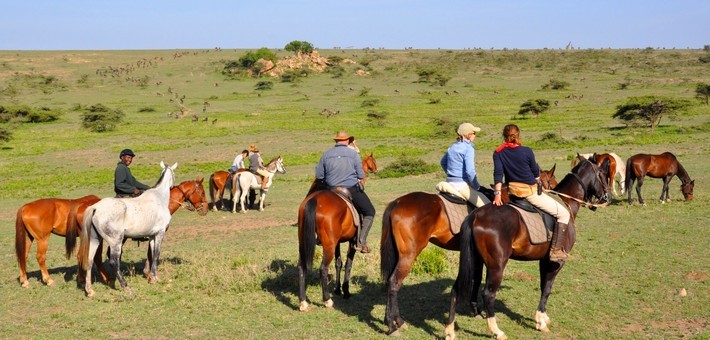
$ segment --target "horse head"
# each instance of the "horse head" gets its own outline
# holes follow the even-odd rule
[[[286,173],[286,169],[284,163],[283,165],[283,160],[281,156],[278,156],[271,161],[274,162],[275,162],[275,166],[276,172],[278,172],[282,174],[285,174]]]
[[[689,182],[681,184],[681,190],[684,197],[686,201],[690,201],[694,199],[693,198],[694,180],[689,181]]]
[[[169,167],[165,165],[162,160],[160,164],[162,171],[156,187],[164,187],[171,188],[174,184],[175,180],[174,171],[177,167],[177,163],[175,163]]]
[[[203,179],[198,176],[195,181],[187,181],[182,183],[177,187],[183,195],[185,201],[189,202],[191,206],[185,206],[186,209],[195,211],[201,216],[205,216],[209,209],[203,184]]]
[[[579,165],[572,170],[584,188],[585,192],[584,201],[595,201],[599,204],[606,204],[611,202],[611,198],[608,179],[609,165],[609,160],[605,159],[600,167],[597,165],[593,157],[586,159],[578,155],[581,159]],[[590,205],[590,210],[596,210],[595,205]]]
[[[367,165],[366,166],[369,172],[376,173],[378,172],[377,164],[375,159],[373,153],[369,153],[371,154],[367,155],[363,163]]]
[[[557,186],[558,182],[557,183],[555,176],[554,178],[554,174],[556,167],[556,162],[551,169],[547,171],[541,170],[540,173],[540,181],[542,185],[543,189],[550,190],[551,190]]]

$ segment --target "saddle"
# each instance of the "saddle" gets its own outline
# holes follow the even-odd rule
[[[361,223],[362,217],[355,207],[355,206],[352,200],[352,194],[347,188],[343,187],[333,187],[329,189],[343,199],[350,210],[354,218],[353,217],[354,226],[359,230]]]
[[[463,221],[476,207],[468,201],[459,196],[446,192],[439,192],[438,195],[444,205],[444,209],[449,220],[450,228],[452,234],[456,235],[460,232]]]
[[[556,218],[546,212],[539,209],[526,200],[512,195],[510,195],[511,200],[507,204],[517,210],[528,230],[531,244],[540,244],[550,242],[552,237],[552,231],[556,224]]]

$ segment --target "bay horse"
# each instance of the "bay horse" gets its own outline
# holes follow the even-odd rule
[[[205,192],[203,185],[204,180],[198,176],[195,180],[184,181],[177,185],[172,187],[170,191],[170,199],[168,207],[171,216],[182,206],[189,211],[194,211],[201,216],[205,216],[209,210]],[[103,263],[102,254],[103,242],[100,242],[94,260],[94,265],[98,267],[105,283],[113,280],[104,269],[101,264]],[[152,260],[152,250],[149,244],[143,273],[146,278],[150,279],[150,271]],[[81,215],[76,215],[76,218],[72,218],[73,211],[68,218],[75,223],[72,229],[81,231],[81,225],[84,212],[87,206],[80,210]],[[85,274],[82,268],[81,262],[79,262],[79,268],[77,276],[78,282],[84,284]],[[81,259],[81,253],[77,256]],[[127,238],[124,238],[124,245]]]
[[[550,261],[549,253],[552,243],[532,244],[526,227],[517,210],[509,205],[497,206],[490,204],[476,210],[464,220],[460,237],[461,250],[460,254],[459,273],[452,289],[449,317],[445,330],[447,339],[455,339],[454,325],[456,300],[471,300],[475,316],[481,314],[477,300],[483,272],[483,266],[486,266],[486,280],[482,293],[483,309],[485,309],[489,330],[499,339],[507,339],[505,333],[498,328],[494,308],[495,298],[502,281],[505,267],[510,259],[522,261],[538,261],[540,277],[540,299],[535,316],[537,330],[549,331],[547,325],[551,322],[546,310],[546,304],[556,276],[565,264]],[[581,207],[585,204],[595,211],[597,205],[591,201],[596,200],[604,205],[610,202],[608,191],[608,160],[598,167],[594,159],[584,159],[567,175],[561,180],[555,190],[570,210],[572,218],[569,225],[569,232],[566,233],[568,249],[571,250],[576,238],[573,222]]]
[[[620,194],[623,195],[626,191],[625,178],[626,180],[626,166],[624,161],[616,154],[612,152],[613,153],[608,153],[596,154],[597,165],[601,165],[605,159],[609,159],[609,181],[614,196],[618,197],[619,195],[616,190],[616,183],[615,178],[618,178],[618,184],[620,188]],[[571,163],[571,168],[574,168],[579,162],[579,158],[574,157]],[[588,159],[594,157],[595,153],[591,153],[587,154],[580,154],[581,157]]]
[[[386,306],[385,322],[389,328],[387,334],[396,335],[405,322],[401,318],[398,306],[398,293],[416,258],[429,242],[446,250],[458,251],[460,247],[459,236],[452,233],[449,220],[443,203],[438,195],[424,192],[412,192],[398,198],[388,204],[383,216],[380,252],[381,260],[380,270],[381,276],[387,287],[388,296]],[[541,171],[541,183],[545,185],[544,189],[550,189],[557,183],[554,177],[555,167],[548,171]],[[507,194],[503,193],[502,199],[507,202]]]
[[[93,258],[101,241],[105,240],[110,250],[109,262],[116,278],[124,290],[130,292],[130,288],[121,274],[120,267],[120,260],[124,238],[149,238],[153,261],[151,265],[149,282],[153,283],[158,280],[157,273],[161,243],[171,218],[170,212],[168,208],[170,200],[170,190],[174,182],[174,173],[177,163],[169,167],[161,161],[162,172],[156,186],[147,190],[138,197],[130,198],[105,198],[86,209],[82,225],[81,242],[82,257],[80,263],[86,272],[85,289],[86,294],[89,298],[94,295],[91,280],[91,270],[87,270],[93,265]]]
[[[76,214],[77,207],[81,206],[86,207],[101,200],[96,195],[88,195],[77,199],[46,198],[27,203],[18,209],[16,217],[16,224],[15,247],[18,264],[20,271],[19,282],[23,288],[29,287],[26,268],[26,263],[33,241],[37,240],[37,253],[36,257],[40,268],[42,282],[49,286],[53,285],[54,281],[49,275],[46,265],[46,256],[49,238],[51,234],[65,237],[66,258],[69,258],[75,247],[76,234],[75,229],[71,227],[72,219],[67,218],[73,210]],[[83,217],[83,208],[80,213]]]
[[[646,176],[663,179],[663,185],[660,200],[664,204],[666,200],[670,202],[669,189],[669,183],[675,175],[681,180],[681,191],[685,200],[689,201],[693,199],[694,180],[691,180],[687,172],[677,159],[676,156],[669,152],[658,155],[646,154],[637,154],[630,157],[626,163],[626,186],[628,190],[628,200],[629,204],[633,203],[631,189],[635,180],[637,180],[636,190],[640,204],[646,205],[641,195],[641,189],[645,175]]]
[[[273,178],[276,172],[283,174],[287,172],[281,156],[276,156],[264,167],[269,176],[262,180],[267,180],[266,189],[262,189],[261,185],[258,181],[256,175],[249,171],[236,172],[234,175],[235,177],[232,183],[232,192],[234,196],[232,213],[236,213],[237,199],[238,196],[241,210],[240,211],[244,213],[246,212],[245,205],[246,198],[250,191],[260,189],[259,200],[259,211],[264,211],[264,202],[266,194],[273,182]]]
[[[300,311],[307,311],[309,306],[306,293],[306,273],[311,270],[315,251],[317,237],[323,249],[323,255],[320,268],[320,278],[322,290],[322,300],[327,308],[333,307],[333,301],[328,290],[328,271],[330,263],[335,259],[336,280],[334,294],[341,295],[341,287],[340,274],[343,265],[340,252],[340,243],[348,242],[347,255],[342,291],[344,298],[350,298],[349,284],[350,274],[355,253],[355,248],[357,229],[354,224],[354,219],[360,216],[354,216],[343,198],[331,190],[327,190],[326,185],[317,179],[313,183],[308,194],[299,207],[298,214],[298,231],[299,247],[298,270]]]

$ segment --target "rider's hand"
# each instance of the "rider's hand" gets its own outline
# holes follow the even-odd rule
[[[502,206],[503,204],[500,193],[499,195],[494,195],[494,199],[493,203],[497,206]]]

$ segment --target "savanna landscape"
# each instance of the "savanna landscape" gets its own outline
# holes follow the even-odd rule
[[[509,261],[496,303],[498,325],[512,338],[709,338],[710,330],[709,208],[710,107],[702,90],[710,81],[710,51],[705,49],[567,50],[318,50],[316,55],[298,57],[287,49],[273,50],[274,66],[262,59],[244,64],[255,51],[242,49],[87,51],[0,51],[0,293],[4,307],[0,313],[0,333],[4,337],[209,338],[384,338],[386,290],[379,271],[379,241],[383,210],[393,199],[413,191],[434,192],[434,186],[445,177],[438,164],[461,122],[470,122],[482,128],[476,140],[476,165],[480,183],[493,183],[491,156],[505,124],[514,123],[521,128],[523,144],[532,147],[543,170],[555,166],[558,181],[565,176],[576,153],[615,152],[624,160],[635,154],[673,152],[695,182],[693,201],[683,201],[678,177],[670,182],[670,203],[659,202],[662,180],[646,178],[642,192],[647,205],[629,204],[626,195],[615,196],[612,204],[595,212],[584,208],[577,218],[577,242],[569,260],[557,278],[547,308],[551,318],[550,333],[536,332],[534,316],[540,294],[537,262]],[[120,266],[132,289],[130,294],[99,281],[93,285],[97,295],[88,299],[77,282],[77,257],[65,258],[63,237],[51,236],[46,263],[55,284],[43,285],[33,246],[28,259],[29,288],[21,288],[15,249],[15,219],[18,208],[29,201],[50,197],[113,196],[113,174],[120,150],[130,148],[137,154],[130,169],[139,181],[153,186],[160,175],[160,162],[177,163],[175,183],[204,177],[205,190],[211,173],[228,169],[236,155],[251,144],[257,144],[265,161],[281,155],[288,172],[276,174],[263,211],[210,211],[204,217],[182,208],[173,215],[162,249],[158,283],[151,284],[142,276],[147,243],[127,241]],[[297,211],[313,180],[315,164],[340,129],[353,134],[362,153],[375,156],[379,171],[368,175],[366,190],[378,212],[368,240],[374,252],[355,255],[349,299],[335,296],[333,309],[323,306],[316,269],[308,273],[309,312],[299,312],[297,269]],[[458,271],[458,254],[429,245],[422,253],[399,293],[400,310],[409,327],[400,331],[403,338],[443,338],[451,290]],[[485,320],[470,316],[470,308],[461,303],[455,327],[460,338],[490,337]],[[622,120],[620,109],[645,100],[669,105],[652,118]]]

